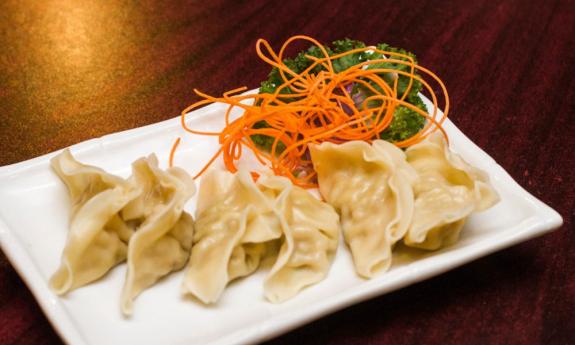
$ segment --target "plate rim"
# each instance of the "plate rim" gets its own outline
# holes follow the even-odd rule
[[[208,343],[214,345],[259,342],[273,338],[329,314],[343,309],[347,307],[391,292],[441,274],[477,259],[555,230],[563,224],[563,219],[559,213],[526,190],[502,167],[490,156],[470,139],[448,118],[444,124],[467,145],[472,147],[496,172],[489,171],[490,174],[502,175],[513,183],[512,189],[525,199],[535,208],[536,212],[511,228],[518,228],[516,233],[504,236],[500,242],[487,244],[489,239],[470,244],[462,248],[455,248],[453,253],[465,252],[458,255],[455,260],[432,256],[422,259],[439,261],[439,263],[417,270],[412,267],[398,278],[390,278],[390,272],[370,280],[366,283],[319,301],[298,312],[290,311],[280,317],[275,316],[258,325],[234,331]],[[54,329],[63,341],[70,344],[91,345],[64,306],[60,297],[53,294],[21,241],[0,215],[0,247],[13,267],[29,289]],[[95,146],[101,146],[109,139],[119,139],[159,131],[180,121],[180,115],[160,122],[105,135],[101,137],[87,140],[70,146],[75,152],[86,151]],[[0,167],[0,181],[17,174],[37,169],[63,150],[62,149],[24,161]],[[211,115],[218,105],[213,104],[193,111],[196,119]],[[387,281],[381,284],[381,276],[386,276]],[[430,101],[423,96],[425,101]]]

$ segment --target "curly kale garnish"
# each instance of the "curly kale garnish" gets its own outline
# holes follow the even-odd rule
[[[306,57],[306,55],[321,58],[325,56],[319,47],[315,46],[312,46],[305,51],[300,52],[295,58],[291,59],[288,58],[283,60],[284,63],[289,69],[298,74],[304,71],[312,65],[314,61]],[[267,80],[262,82],[258,93],[268,93],[273,94],[280,85],[284,83],[284,81],[278,69],[274,67],[268,76]],[[320,65],[316,65],[310,72],[310,74],[316,74],[325,69]],[[290,94],[294,92],[288,87],[286,87],[280,90],[280,93],[285,94]],[[328,47],[325,47],[330,57],[334,52]],[[291,79],[287,73],[286,78]]]
[[[402,64],[390,62],[382,62],[368,65],[368,69],[390,69],[402,72],[410,73],[410,66]],[[415,55],[403,49],[392,47],[384,43],[376,45],[377,49],[399,54],[406,55],[413,59],[415,64],[417,64],[417,59]],[[398,96],[401,98],[406,91],[410,81],[410,78],[404,75],[398,74]],[[413,78],[411,87],[408,93],[408,97],[415,97],[422,90],[422,83],[414,79]],[[393,85],[394,79],[392,73],[384,73],[382,75],[384,79],[390,86]],[[409,59],[399,56],[395,56],[391,54],[385,58],[405,61],[409,61]],[[375,53],[370,56],[371,60],[381,59],[385,57],[380,54]]]
[[[369,63],[368,69],[390,69],[396,72],[383,72],[377,74],[392,88],[397,78],[397,85],[398,97],[402,97],[407,92],[405,100],[426,112],[426,107],[418,94],[422,88],[421,82],[399,73],[403,72],[410,73],[410,67],[404,64],[389,62]],[[394,113],[394,117],[389,127],[380,134],[380,138],[393,142],[402,141],[414,135],[424,127],[426,119],[415,111],[404,106],[398,106]],[[385,57],[378,53],[358,52],[331,61],[335,72],[340,72],[366,61],[381,59],[392,59],[409,61],[404,57],[390,55]],[[312,46],[306,50],[301,52],[294,59],[284,59],[285,65],[296,74],[302,73],[315,62],[307,56],[319,58],[326,57],[318,46]],[[349,39],[345,39],[332,42],[331,46],[325,45],[324,48],[329,56],[347,52],[354,49],[367,47],[363,42]],[[259,93],[275,93],[277,89],[284,81],[278,69],[274,67],[266,80],[261,83]],[[268,151],[272,148],[274,138],[264,135],[257,134],[250,136],[257,146]],[[360,104],[359,100],[364,99],[371,94],[367,88],[354,85],[351,89],[351,95],[354,100],[358,100],[358,107]],[[387,44],[383,43],[376,46],[379,50],[410,56],[417,63],[415,55],[403,49],[392,47]],[[314,75],[325,69],[321,64],[316,64],[309,72]],[[289,87],[283,87],[278,93],[285,94],[291,94],[295,92]],[[270,127],[264,121],[259,121],[254,128]],[[277,150],[281,152],[285,149],[285,145],[279,141]],[[381,89],[374,82],[369,83],[376,89]],[[283,99],[283,100],[291,103],[292,99]],[[376,106],[376,104],[368,104],[368,106]],[[287,73],[286,78],[291,79]],[[408,89],[411,81],[411,87]]]
[[[394,112],[393,119],[388,128],[380,133],[380,138],[392,142],[397,142],[405,140],[411,137],[420,131],[425,126],[425,118],[415,111],[404,106],[398,106]],[[427,112],[427,108],[419,96],[415,95],[413,98],[408,97],[407,101],[425,112]]]
[[[275,138],[266,135],[260,134],[250,135],[251,139],[256,146],[263,149],[268,152],[272,152],[271,151]],[[266,128],[270,128],[269,124],[264,121],[259,121],[254,124],[253,128],[255,129]],[[276,153],[280,153],[284,151],[286,147],[284,143],[279,140],[276,149]]]
[[[358,64],[364,62],[368,59],[368,54],[364,52],[359,52],[335,59],[333,62],[334,71],[338,73]],[[365,47],[364,43],[360,41],[346,39],[332,42],[333,50],[333,55],[344,53],[351,50]]]

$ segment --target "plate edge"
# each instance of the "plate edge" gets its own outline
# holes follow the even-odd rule
[[[52,306],[49,301],[55,297],[50,295],[50,291],[40,285],[47,284],[35,265],[30,258],[26,249],[20,243],[21,241],[12,233],[5,221],[4,218],[0,217],[0,248],[3,252],[14,269],[30,291],[46,317],[56,332],[64,342],[68,344],[91,345],[86,340],[73,320],[62,304],[62,301],[58,298]],[[25,270],[29,274],[23,274]],[[16,262],[20,263],[17,266]]]

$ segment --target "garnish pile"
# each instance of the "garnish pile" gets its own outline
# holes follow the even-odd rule
[[[182,111],[181,122],[184,129],[193,134],[217,136],[221,147],[200,172],[196,176],[200,176],[221,154],[227,170],[237,172],[236,161],[240,159],[244,146],[251,150],[261,163],[270,167],[275,174],[288,177],[297,185],[308,188],[317,187],[316,176],[308,151],[308,144],[327,141],[337,143],[355,140],[372,141],[380,138],[392,142],[399,147],[407,147],[419,142],[438,128],[445,134],[441,126],[449,111],[449,98],[443,82],[432,72],[418,65],[414,54],[383,44],[368,47],[362,42],[347,39],[333,42],[332,46],[326,46],[307,36],[294,36],[286,41],[277,54],[265,40],[259,39],[256,44],[256,50],[259,57],[273,67],[268,79],[262,83],[258,94],[238,94],[248,89],[244,87],[225,92],[221,97],[214,97],[194,90],[202,99]],[[225,126],[221,132],[205,132],[192,129],[186,125],[186,117],[190,111],[203,105],[216,102],[230,105],[225,114]],[[292,59],[284,58],[284,54],[289,45],[298,40],[309,41],[312,46]],[[444,115],[438,118],[438,99],[428,82],[423,79],[420,73],[432,78],[442,90],[445,106]],[[430,115],[418,93],[423,90],[427,91],[433,103],[433,108]],[[229,116],[236,107],[244,111],[239,118],[231,121]],[[174,152],[179,142],[179,138],[174,145],[170,159],[171,164]]]

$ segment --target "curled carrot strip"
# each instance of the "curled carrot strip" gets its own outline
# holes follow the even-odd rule
[[[181,139],[179,136],[174,143],[171,149],[169,157],[169,167],[172,167],[173,165],[174,156],[178,146],[180,143]]]
[[[416,144],[438,129],[448,139],[442,125],[449,112],[449,97],[444,83],[434,73],[416,64],[413,58],[404,54],[380,50],[374,47],[359,48],[331,56],[319,42],[310,37],[301,35],[288,38],[277,54],[266,40],[260,39],[256,42],[256,52],[262,60],[278,70],[283,82],[272,94],[241,94],[247,87],[237,88],[226,92],[220,97],[214,97],[197,90],[193,91],[203,99],[182,110],[181,125],[185,131],[198,135],[217,136],[220,148],[194,178],[200,177],[221,154],[226,168],[231,172],[237,171],[236,162],[241,158],[244,147],[252,151],[259,162],[269,167],[275,174],[287,177],[297,185],[307,188],[317,187],[316,174],[309,156],[308,145],[324,142],[341,143],[353,140],[374,141],[391,124],[395,110],[400,106],[407,107],[427,119],[424,128],[410,138],[394,143],[397,147],[406,147]],[[206,132],[188,128],[186,118],[191,110],[212,103],[221,103],[229,105],[224,115],[225,127],[219,132]],[[318,47],[324,56],[320,57],[307,56],[312,64],[301,73],[294,72],[283,61],[285,52],[290,44],[299,40],[310,42]],[[430,95],[434,106],[431,115],[408,102],[405,98],[417,80]],[[334,72],[333,60],[361,52],[382,54],[382,58],[364,61],[341,72]],[[360,105],[356,103],[347,88],[356,84],[372,92]],[[444,114],[439,116],[438,98],[430,84],[417,73],[430,78],[440,87],[444,102]],[[253,135],[263,135],[273,139],[270,152],[259,149],[252,139]],[[399,76],[407,77],[409,81],[402,95],[398,95]],[[407,71],[383,67],[383,63],[407,66]],[[174,153],[180,141],[178,137],[170,154],[170,167],[173,163]],[[231,121],[233,110],[241,110],[241,116]],[[392,85],[382,79],[383,74],[394,78]],[[316,74],[310,73],[318,65],[323,69]],[[251,172],[255,180],[259,175],[255,172]],[[264,121],[265,127],[257,126]]]

